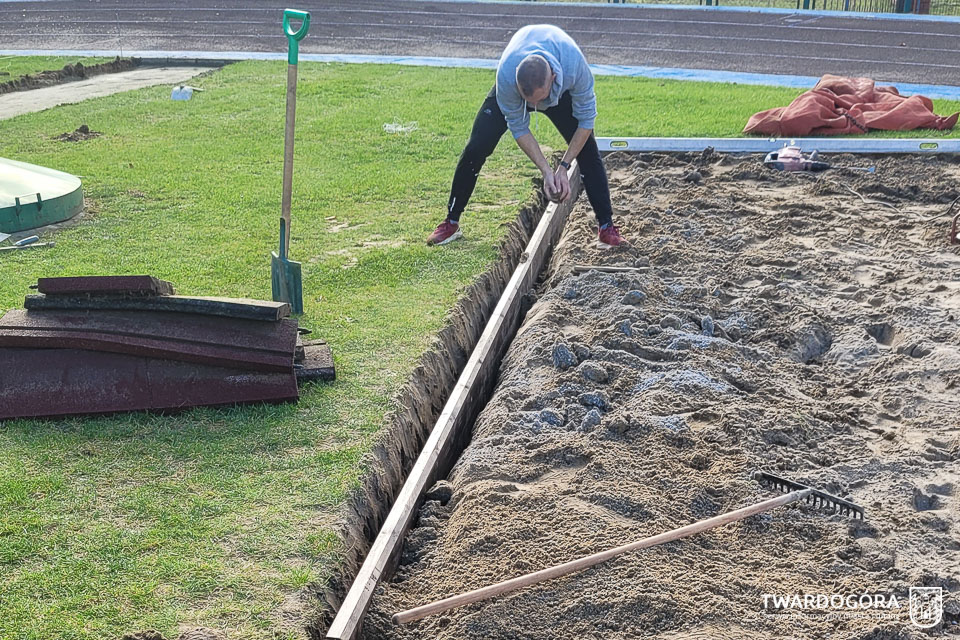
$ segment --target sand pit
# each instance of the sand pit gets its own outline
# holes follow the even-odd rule
[[[771,173],[757,159],[705,154],[683,156],[616,154],[608,158],[615,209],[631,248],[606,252],[593,247],[592,213],[582,201],[573,212],[538,297],[507,354],[494,395],[475,425],[472,441],[447,480],[434,487],[409,533],[395,577],[380,586],[366,621],[364,637],[413,639],[696,638],[919,638],[960,631],[960,300],[960,248],[947,244],[947,219],[930,220],[960,194],[960,161],[941,158],[830,158],[840,164],[878,167],[875,174],[841,170],[817,176]],[[865,523],[828,515],[806,506],[781,509],[689,539],[629,555],[584,572],[397,628],[388,617],[398,611],[693,522],[773,495],[748,478],[760,467],[858,502],[868,510]],[[902,607],[857,619],[813,609],[788,619],[764,607],[764,594],[894,594]],[[926,632],[910,624],[909,587],[943,587],[944,622]],[[638,273],[571,273],[575,263],[645,267]]]

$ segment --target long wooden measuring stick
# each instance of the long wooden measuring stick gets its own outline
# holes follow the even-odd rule
[[[522,320],[521,306],[524,294],[533,287],[575,203],[573,196],[563,203],[552,203],[548,205],[527,244],[523,259],[516,267],[459,377],[409,474],[327,633],[327,638],[333,640],[354,640],[358,637],[364,615],[381,580],[389,578],[409,527],[415,516],[422,496],[432,483],[446,475],[460,453],[458,441],[470,433],[472,421],[482,408],[488,389],[493,389],[500,361]],[[574,162],[568,172],[572,192],[579,193],[581,179],[579,165]]]
[[[811,493],[811,488],[792,492],[676,529],[598,553],[451,597],[394,614],[392,618],[394,623],[401,624],[493,597],[541,582],[574,573],[599,564],[624,553],[654,546],[686,537],[727,524],[804,499]]]

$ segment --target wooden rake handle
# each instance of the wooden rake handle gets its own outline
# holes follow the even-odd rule
[[[676,529],[601,552],[488,586],[394,614],[391,618],[395,624],[402,624],[493,597],[538,583],[580,571],[599,564],[625,553],[670,542],[721,526],[804,499],[812,492],[811,488],[792,492]]]

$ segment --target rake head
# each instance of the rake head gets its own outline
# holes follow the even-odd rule
[[[762,471],[755,471],[751,476],[762,485],[785,493],[795,491],[807,491],[806,501],[816,507],[828,509],[833,513],[837,513],[848,516],[854,519],[864,520],[864,508],[851,502],[802,484]]]

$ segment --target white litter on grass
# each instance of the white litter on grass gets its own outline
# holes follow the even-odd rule
[[[384,123],[383,128],[385,132],[394,134],[403,133],[409,133],[418,129],[418,121],[413,121],[405,123],[401,123],[398,118],[391,123]]]
[[[191,99],[193,92],[193,87],[183,86],[185,85],[180,85],[173,88],[171,94],[171,99],[177,101],[186,101]]]

